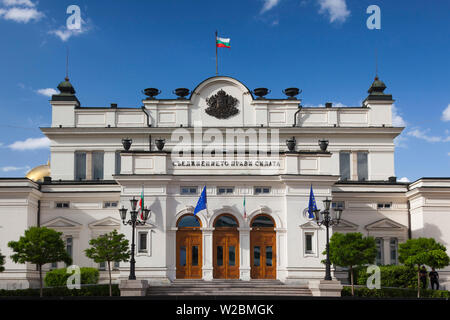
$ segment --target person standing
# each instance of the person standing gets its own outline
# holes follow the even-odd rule
[[[426,289],[427,285],[427,271],[425,267],[426,266],[422,266],[422,267],[419,272],[420,278],[421,283],[422,281],[422,288],[425,289]]]
[[[434,267],[433,267],[431,272],[429,272],[429,276],[431,285],[431,289],[434,290],[434,286],[436,285],[436,290],[439,290],[439,275],[437,271],[436,272]]]

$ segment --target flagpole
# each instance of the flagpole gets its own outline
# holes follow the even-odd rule
[[[218,54],[217,43],[217,39],[218,33],[216,29],[215,36],[215,41],[216,57],[216,77],[218,74]]]

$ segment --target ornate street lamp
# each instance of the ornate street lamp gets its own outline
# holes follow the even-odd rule
[[[130,267],[130,271],[129,280],[136,280],[135,271],[135,257],[134,259],[135,251],[135,229],[136,225],[145,225],[150,216],[151,212],[146,206],[143,210],[141,220],[138,219],[138,212],[136,208],[138,200],[134,197],[130,200],[131,206],[130,214],[131,218],[130,220],[126,221],[127,209],[123,207],[119,210],[120,216],[122,220],[124,225],[132,225],[132,237],[131,252]]]
[[[332,218],[330,215],[330,211],[331,201],[327,198],[323,201],[324,205],[324,209],[321,213],[320,210],[314,210],[314,216],[316,222],[318,226],[325,225],[326,229],[326,269],[325,280],[332,280],[331,273],[331,265],[329,257],[329,227],[335,225],[339,225],[342,213],[342,208],[337,208],[333,209],[334,214]],[[320,214],[322,217],[321,219]]]

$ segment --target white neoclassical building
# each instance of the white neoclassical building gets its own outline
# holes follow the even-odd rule
[[[158,90],[146,89],[142,107],[122,108],[114,104],[109,107],[87,107],[79,102],[68,79],[58,85],[60,93],[51,97],[52,126],[41,130],[51,141],[51,158],[49,164],[35,168],[24,178],[0,178],[0,252],[7,256],[5,270],[0,276],[0,288],[24,288],[36,285],[38,276],[35,266],[16,264],[11,261],[7,241],[18,239],[29,226],[45,226],[62,232],[75,265],[103,268],[83,254],[91,238],[117,229],[131,239],[131,227],[122,224],[118,209],[123,206],[130,208],[130,198],[139,198],[142,190],[151,213],[148,224],[136,228],[136,277],[155,283],[168,282],[178,278],[210,279],[278,279],[284,282],[302,283],[324,277],[323,252],[326,243],[325,230],[308,217],[307,210],[311,185],[320,210],[326,198],[332,199],[332,206],[344,208],[341,222],[332,232],[359,232],[376,238],[378,249],[377,264],[398,264],[398,244],[412,237],[433,237],[450,248],[450,178],[423,178],[410,184],[396,181],[394,169],[394,140],[404,129],[392,126],[392,96],[384,93],[386,86],[376,77],[362,106],[338,108],[329,103],[319,108],[302,108],[296,88],[285,89],[286,98],[267,99],[265,89],[250,90],[238,80],[223,75],[204,80],[190,93],[181,89],[176,91],[178,98],[157,100]],[[114,265],[114,279],[127,279],[129,272],[129,263]],[[207,191],[207,209],[192,215],[204,185]],[[441,282],[450,282],[450,269],[441,270]],[[125,151],[124,138],[131,138],[131,147]],[[46,270],[64,265],[46,265]]]

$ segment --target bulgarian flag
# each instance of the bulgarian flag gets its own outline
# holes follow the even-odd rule
[[[230,48],[230,38],[226,38],[216,37],[216,46],[219,47]]]
[[[246,199],[244,195],[243,207],[244,209],[244,219],[248,218],[247,217],[246,210]]]
[[[144,188],[142,185],[142,190],[141,192],[139,204],[140,208],[141,216],[140,214],[141,220],[143,220],[143,216],[144,200]]]

